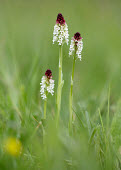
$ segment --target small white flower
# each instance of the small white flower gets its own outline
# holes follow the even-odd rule
[[[67,43],[68,46],[68,43],[69,39],[68,41],[69,36],[68,31],[68,27],[65,21],[63,16],[61,16],[63,15],[59,13],[57,17],[56,23],[54,27],[53,36],[53,45],[56,40],[60,46],[61,45],[65,42]]]
[[[76,53],[76,57],[80,59],[81,62],[81,54],[83,47],[83,43],[82,38],[79,32],[78,31],[75,35],[74,33],[74,37],[72,37],[72,38],[69,51],[69,56],[72,56],[75,51]]]
[[[51,93],[52,96],[54,93],[54,80],[52,78],[52,74],[51,70],[48,69],[45,73],[45,76],[42,77],[40,85],[41,86],[40,91],[40,93],[43,100],[44,98],[44,101],[47,97],[47,93]]]

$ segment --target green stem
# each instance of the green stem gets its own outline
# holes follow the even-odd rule
[[[58,81],[57,96],[57,123],[56,121],[57,125],[58,126],[59,119],[60,115],[61,101],[62,88],[63,84],[62,77],[62,44],[59,48],[59,77]]]
[[[47,102],[47,97],[44,102],[44,119],[46,119],[46,114]],[[47,91],[46,93],[46,98],[47,96]]]
[[[73,87],[74,73],[75,68],[76,56],[76,52],[73,59],[72,75],[71,78],[71,86],[70,90],[69,103],[70,116],[69,121],[69,129],[70,133],[72,129],[72,124],[73,110],[73,106],[72,108],[73,100]]]
[[[47,103],[47,99],[45,99],[44,104],[44,119],[46,119],[46,109]]]

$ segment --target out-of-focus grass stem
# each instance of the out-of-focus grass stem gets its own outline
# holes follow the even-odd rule
[[[109,120],[110,108],[110,87],[109,85],[108,96],[108,105],[107,118],[107,131],[109,127]]]

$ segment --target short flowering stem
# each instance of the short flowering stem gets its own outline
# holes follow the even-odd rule
[[[62,45],[60,45],[59,48],[59,76],[58,81],[57,96],[57,123],[56,121],[57,125],[58,126],[59,119],[60,115],[61,101],[61,96],[63,83],[62,78]]]
[[[69,125],[69,130],[71,133],[72,129],[72,125],[73,111],[73,86],[74,74],[75,66],[76,58],[76,54],[75,52],[73,59],[73,65],[72,70],[71,83],[70,93],[69,100],[69,108],[70,112]]]
[[[46,111],[47,103],[47,99],[45,99],[44,104],[44,119],[46,119]]]
[[[44,102],[44,119],[46,119],[46,114],[47,102],[47,98],[46,98]],[[47,92],[46,91],[46,95],[47,97]]]

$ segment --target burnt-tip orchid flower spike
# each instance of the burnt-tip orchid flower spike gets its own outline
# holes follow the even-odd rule
[[[43,100],[44,98],[44,101],[47,97],[47,93],[51,93],[52,96],[54,93],[54,80],[52,78],[52,73],[50,69],[48,69],[47,71],[46,69],[45,76],[43,76],[40,84],[41,86],[40,93]]]
[[[47,98],[49,92],[51,95],[54,95],[54,80],[52,78],[52,71],[49,69],[47,69],[45,73],[45,76],[42,77],[40,85],[41,87],[40,88],[40,92],[41,96],[44,101],[44,119],[46,119],[46,112]]]
[[[83,43],[81,35],[78,31],[77,34],[76,32],[72,38],[69,51],[69,56],[72,56],[75,52],[76,54],[76,58],[79,58],[81,62],[81,54],[83,47]]]
[[[57,17],[55,27],[54,25],[53,38],[53,44],[54,44],[56,40],[58,43],[58,45],[63,45],[64,42],[66,42],[68,46],[68,40],[69,42],[68,38],[69,36],[68,31],[68,27],[62,14],[60,12]]]
[[[81,61],[81,53],[83,48],[83,44],[81,35],[78,31],[77,34],[76,32],[72,38],[69,51],[69,56],[73,56],[73,64],[72,69],[71,84],[70,90],[69,101],[69,106],[70,114],[69,125],[69,129],[70,133],[72,133],[72,129],[73,115],[73,85],[74,77],[75,63],[77,58],[79,58]]]
[[[57,16],[56,23],[54,27],[53,36],[53,45],[56,41],[58,43],[59,47],[59,70],[58,81],[57,96],[56,101],[57,111],[57,115],[56,113],[57,118],[56,125],[58,126],[59,119],[60,115],[61,106],[61,102],[62,88],[64,83],[63,79],[62,66],[62,58],[63,60],[62,53],[62,47],[65,42],[66,42],[68,46],[68,40],[69,42],[68,38],[69,36],[68,31],[68,27],[64,18],[62,14],[60,12]]]

